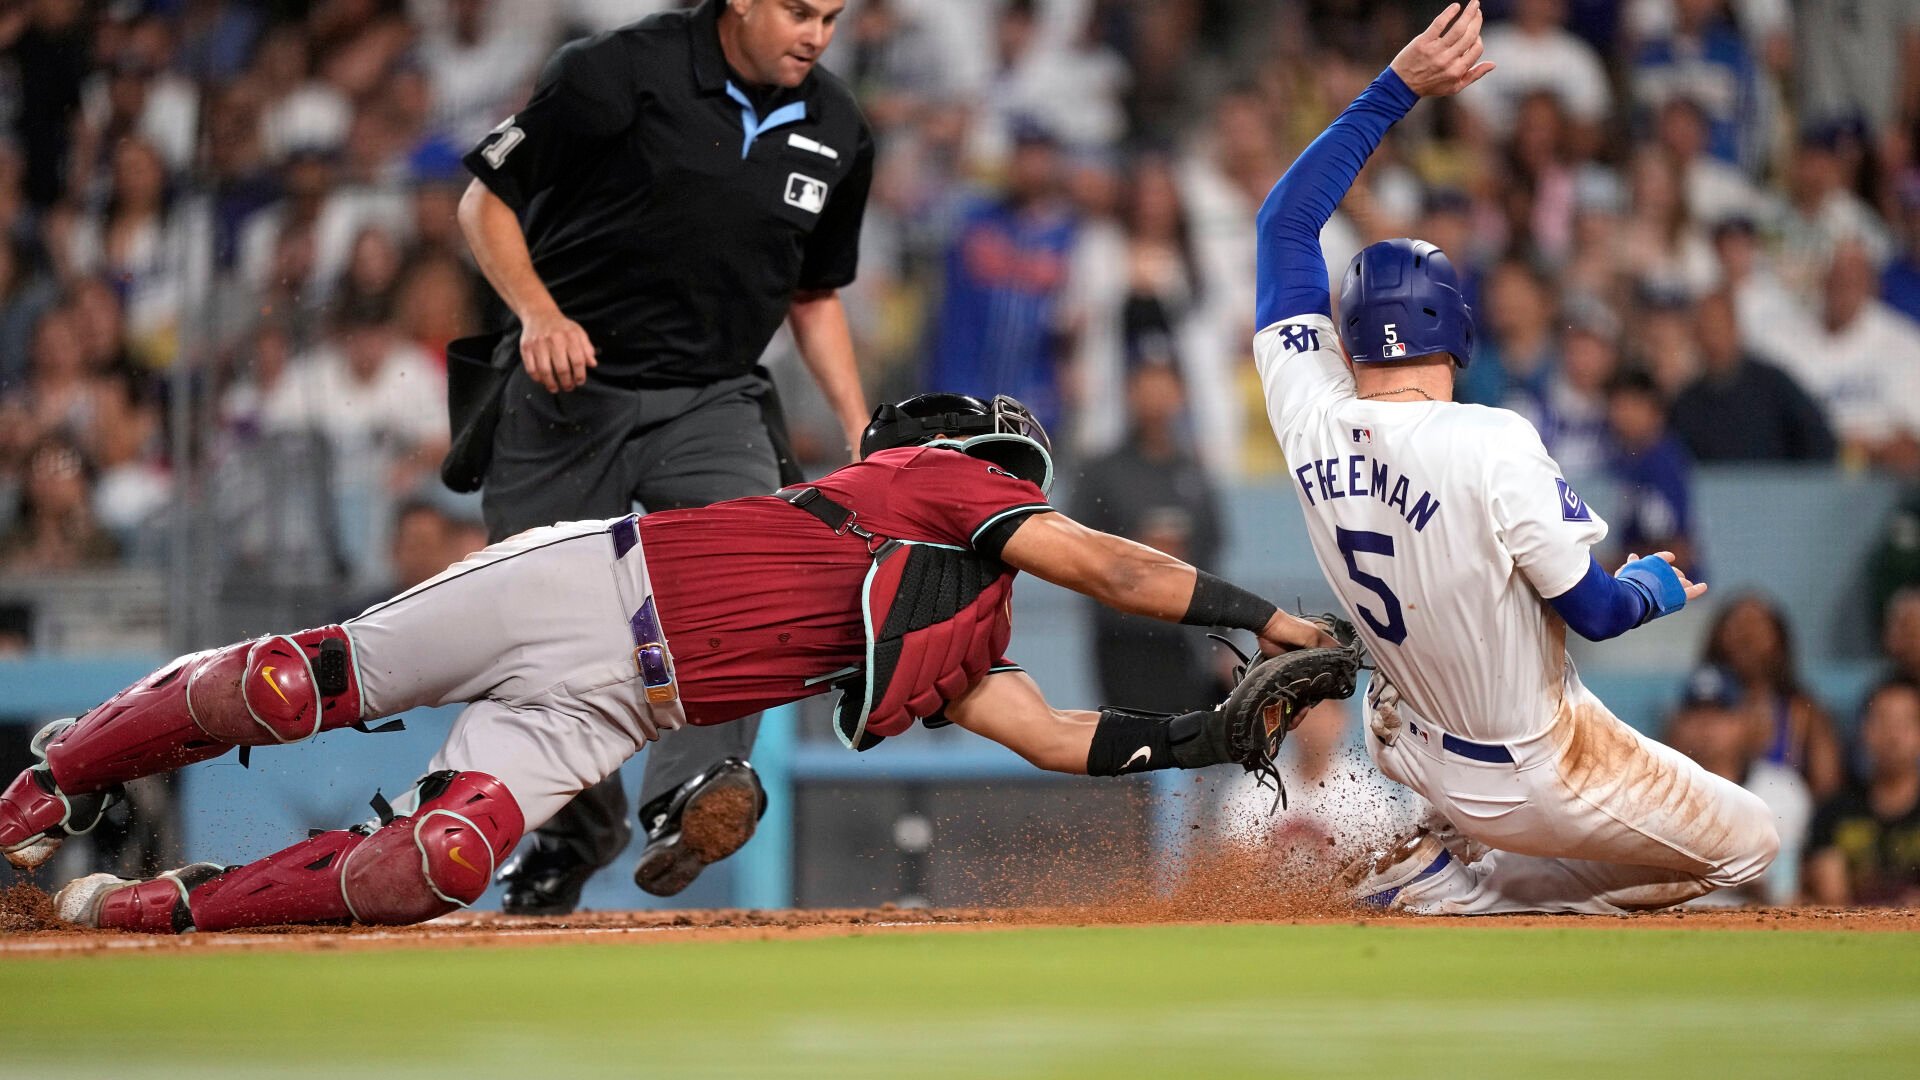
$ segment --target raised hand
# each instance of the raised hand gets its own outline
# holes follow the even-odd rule
[[[1463,9],[1460,3],[1451,4],[1437,16],[1428,28],[1401,50],[1390,67],[1419,96],[1447,96],[1457,93],[1495,69],[1492,62],[1479,62],[1484,50],[1480,32],[1484,19],[1479,0],[1470,0]]]

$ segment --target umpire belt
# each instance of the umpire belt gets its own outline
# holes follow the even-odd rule
[[[1418,737],[1424,742],[1430,742],[1432,733],[1440,734],[1440,746],[1444,751],[1466,758],[1486,763],[1512,764],[1515,760],[1507,746],[1499,744],[1476,743],[1444,732],[1435,732],[1431,729],[1423,730],[1419,724],[1409,719],[1404,723],[1408,732]]]

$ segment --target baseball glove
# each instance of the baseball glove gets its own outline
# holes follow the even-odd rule
[[[1274,760],[1285,737],[1311,707],[1325,700],[1351,697],[1365,656],[1351,624],[1335,615],[1309,616],[1340,644],[1334,647],[1301,649],[1262,659],[1249,656],[1228,642],[1243,662],[1236,672],[1237,685],[1220,708],[1226,719],[1232,760],[1256,775],[1261,786],[1270,782],[1277,792],[1276,807],[1286,807],[1286,792]]]

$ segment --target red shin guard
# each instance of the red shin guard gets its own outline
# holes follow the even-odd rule
[[[436,773],[421,781],[419,809],[368,834],[353,829],[329,832],[246,866],[238,867],[191,891],[187,899],[193,928],[210,931],[270,925],[357,922],[379,925],[401,925],[425,921],[474,902],[485,892],[494,871],[519,839],[525,825],[520,809],[503,784],[485,773]]]

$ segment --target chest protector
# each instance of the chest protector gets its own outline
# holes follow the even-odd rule
[[[882,538],[858,525],[857,513],[833,501],[815,487],[784,489],[777,496],[818,518],[835,532],[866,545],[872,560],[861,591],[865,649],[861,665],[833,679],[841,693],[834,710],[835,733],[850,749],[867,750],[887,737],[904,733],[916,720],[938,716],[946,706],[987,675],[1008,644],[1011,635],[1010,596],[1015,572],[1004,564],[960,546]]]

